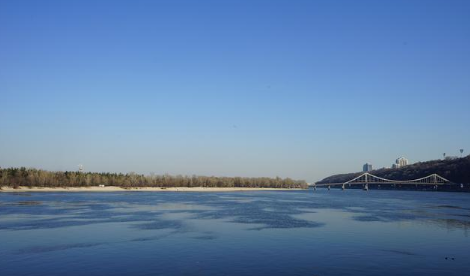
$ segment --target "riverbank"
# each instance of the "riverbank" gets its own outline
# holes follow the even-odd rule
[[[124,188],[115,186],[111,186],[99,187],[97,186],[87,187],[29,187],[21,186],[17,188],[2,186],[4,187],[0,187],[0,192],[119,192],[123,191],[146,192],[223,192],[246,191],[269,191],[292,190],[303,190],[298,188],[287,189],[283,188],[255,188],[233,187],[170,187],[166,188],[158,187],[146,187],[128,188]]]

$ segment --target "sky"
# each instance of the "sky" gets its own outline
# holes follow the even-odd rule
[[[369,162],[376,168],[389,166],[401,155],[413,162],[442,158],[442,153],[459,156],[459,149],[470,150],[470,1],[443,0],[325,1],[280,0],[196,1],[169,0],[165,1],[12,1],[0,0],[0,167],[31,167],[52,170],[77,170],[80,163],[88,171],[126,172],[193,175],[289,177],[313,182],[333,174],[360,171],[364,163]]]

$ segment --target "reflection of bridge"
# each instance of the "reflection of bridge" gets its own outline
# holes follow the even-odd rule
[[[368,190],[370,185],[374,184],[379,186],[383,184],[386,185],[393,185],[391,186],[400,185],[432,186],[436,190],[438,185],[453,184],[452,182],[436,174],[429,175],[429,176],[413,180],[391,180],[383,178],[373,175],[369,173],[365,173],[361,175],[346,182],[342,183],[327,183],[315,184],[313,185],[314,189],[317,187],[327,187],[329,190],[331,186],[342,186],[343,191],[347,186],[356,185],[363,185],[364,190]]]

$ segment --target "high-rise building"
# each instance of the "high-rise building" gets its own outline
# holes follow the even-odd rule
[[[372,171],[372,164],[367,163],[363,165],[363,172],[367,172]]]
[[[396,169],[402,167],[407,166],[409,163],[408,159],[407,159],[403,157],[399,157],[398,160],[397,158],[395,164],[392,165],[392,168]]]
[[[396,164],[399,164],[399,167],[407,166],[409,162],[407,161],[409,160],[403,157],[401,157],[396,160]]]

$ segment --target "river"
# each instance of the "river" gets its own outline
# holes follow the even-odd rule
[[[0,193],[0,275],[464,275],[470,272],[468,257],[470,250],[470,194],[458,193],[372,190],[332,190],[321,189],[298,191],[269,191],[205,193],[193,192],[125,192],[89,193]]]

